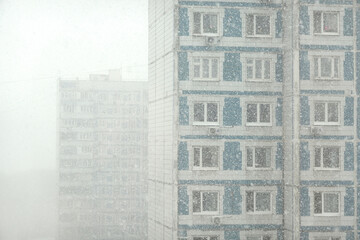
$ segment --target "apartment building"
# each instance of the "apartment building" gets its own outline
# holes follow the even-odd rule
[[[147,162],[147,82],[137,81],[122,81],[118,71],[110,71],[109,75],[90,75],[90,80],[59,80],[58,152],[59,182],[59,240],[119,239],[142,240],[147,238],[147,204],[146,200]]]
[[[342,0],[206,0],[173,1],[167,0],[149,0],[149,128],[148,233],[149,239],[208,240],[271,240],[275,239],[330,240],[345,240],[360,239],[360,208],[359,179],[360,97],[360,0]]]

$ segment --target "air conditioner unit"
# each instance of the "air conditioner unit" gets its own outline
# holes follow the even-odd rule
[[[212,36],[209,36],[205,37],[205,44],[208,46],[214,46],[218,44],[220,40],[218,39],[220,38]]]
[[[212,219],[212,223],[213,223],[218,226],[221,224],[221,217],[217,216],[213,216]]]
[[[322,132],[322,128],[318,127],[311,127],[311,134],[315,136],[319,136]]]
[[[218,135],[220,132],[219,128],[213,127],[212,127],[208,129],[208,135]]]

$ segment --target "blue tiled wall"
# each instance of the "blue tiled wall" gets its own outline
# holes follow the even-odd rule
[[[300,212],[301,216],[310,216],[310,200],[309,191],[307,187],[301,187],[300,190]]]
[[[224,81],[242,81],[242,65],[240,59],[240,53],[225,53],[225,59],[223,69],[223,77]]]
[[[240,126],[242,123],[242,109],[240,106],[240,99],[238,98],[226,98],[224,99],[223,118],[223,122],[224,126]]]
[[[310,35],[310,18],[308,12],[308,7],[306,6],[300,6],[300,16],[299,33],[302,35]]]
[[[189,80],[189,67],[188,56],[187,52],[178,52],[178,75],[179,81],[182,81]]]
[[[308,98],[307,96],[301,96],[300,99],[300,124],[303,125],[309,125],[310,123],[310,107],[309,103]]]
[[[305,171],[309,170],[310,168],[310,152],[308,144],[308,142],[300,142],[300,170]]]
[[[344,161],[344,170],[347,171],[353,171],[354,169],[354,144],[351,142],[346,142],[345,144]]]
[[[183,97],[179,97],[179,124],[182,125],[189,125],[189,107],[187,103],[187,97],[185,96]]]
[[[240,150],[240,143],[238,142],[225,142],[225,147],[223,155],[223,169],[226,170],[241,170],[242,168],[242,153]]]
[[[179,142],[178,151],[178,170],[189,170],[189,153],[187,149],[187,142]]]
[[[189,197],[187,193],[187,187],[185,186],[179,186],[178,189],[178,214],[181,215],[189,215]]]
[[[226,184],[225,189],[223,208],[223,213],[226,215],[240,215],[242,212],[241,205],[242,207],[242,197],[240,193],[240,186],[236,185],[227,185]]]
[[[232,9],[226,8],[225,10],[225,14],[223,22],[224,30],[224,34],[223,32],[224,37],[242,37],[242,20],[240,16],[240,11],[237,9]]]
[[[179,27],[178,32],[179,36],[189,36],[189,22],[188,9],[186,8],[179,8]]]

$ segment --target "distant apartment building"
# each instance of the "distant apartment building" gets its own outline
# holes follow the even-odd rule
[[[147,205],[146,201],[147,157],[147,101],[148,97],[147,82],[139,81],[122,81],[117,71],[110,71],[109,75],[90,75],[90,80],[59,80],[58,143],[59,192],[59,240],[119,239],[142,240],[147,238]]]
[[[287,240],[291,239],[312,240],[347,240],[360,239],[360,107],[360,0],[191,0],[187,1],[167,0],[149,0],[149,192],[148,235],[150,240]]]

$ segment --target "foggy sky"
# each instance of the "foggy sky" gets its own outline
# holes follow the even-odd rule
[[[122,67],[129,76],[136,72],[138,78],[147,79],[147,0],[0,0],[0,154],[0,173],[12,173],[20,171],[39,169],[56,169],[56,82],[58,77],[66,78],[79,76],[84,79],[90,73],[106,73],[107,70]]]

